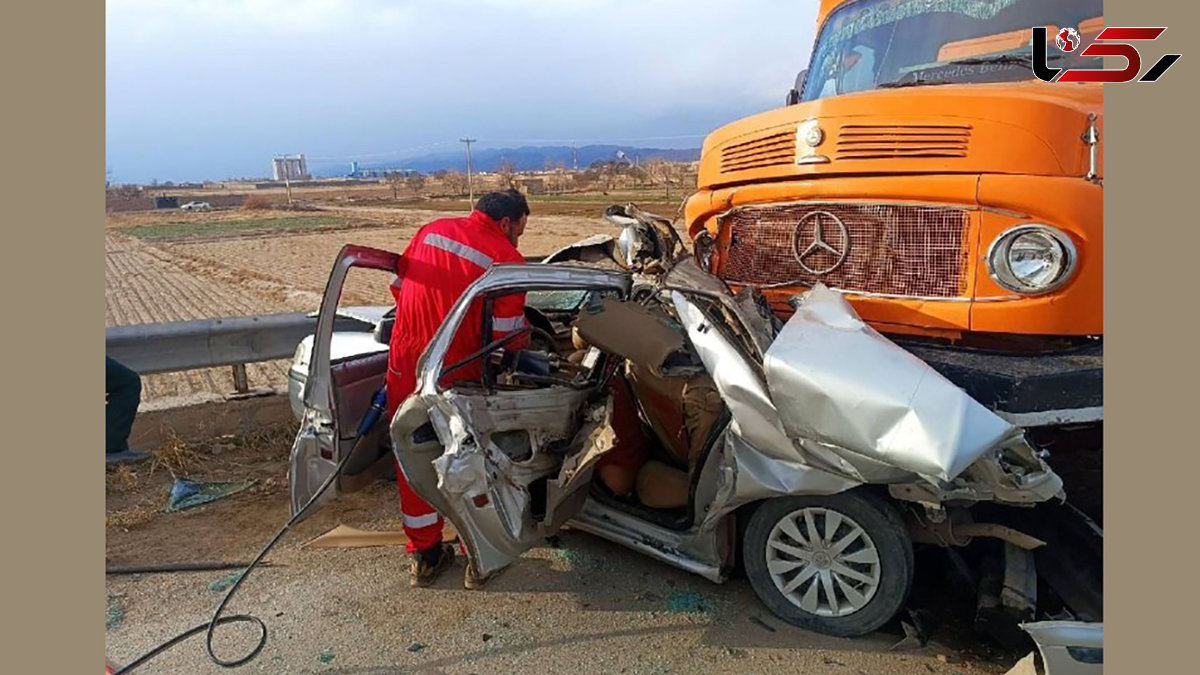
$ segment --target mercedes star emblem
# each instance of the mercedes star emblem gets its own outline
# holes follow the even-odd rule
[[[792,247],[794,256],[799,265],[810,274],[818,276],[828,274],[842,265],[848,254],[850,247],[849,231],[843,221],[831,212],[822,210],[811,212],[802,217],[796,227],[792,239]],[[806,261],[813,262],[814,256],[821,263],[811,267]],[[827,225],[831,225],[837,230],[827,231]],[[802,242],[808,242],[806,247],[802,249]]]

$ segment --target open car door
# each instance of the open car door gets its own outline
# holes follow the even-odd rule
[[[607,384],[615,365],[595,347],[566,359],[562,351],[569,351],[572,313],[588,311],[589,301],[570,311],[561,311],[520,330],[532,332],[530,351],[550,367],[535,374],[522,372],[520,362],[501,373],[489,371],[492,352],[502,348],[496,341],[478,352],[485,363],[482,380],[443,386],[446,353],[458,330],[479,331],[480,327],[462,325],[472,303],[482,302],[485,326],[489,321],[490,298],[510,293],[526,293],[526,308],[538,306],[538,295],[557,301],[568,291],[582,292],[590,298],[629,296],[629,274],[569,266],[532,264],[494,266],[467,289],[449,314],[421,358],[416,391],[401,406],[390,424],[393,448],[411,488],[454,524],[478,573],[485,576],[505,566],[552,533],[583,507],[596,461],[612,446]]]
[[[370,406],[373,395],[385,385],[388,351],[374,349],[361,353],[340,354],[333,359],[331,345],[338,320],[337,308],[349,270],[357,267],[395,273],[399,254],[361,246],[347,245],[339,252],[322,298],[302,399],[304,406],[302,421],[290,456],[288,472],[291,514],[295,514],[307,503],[345,455],[353,449],[359,423]],[[349,460],[332,492],[353,491],[375,476],[388,459],[386,448],[386,425],[378,423],[359,448],[357,455]],[[329,499],[332,493],[326,492],[321,501]]]

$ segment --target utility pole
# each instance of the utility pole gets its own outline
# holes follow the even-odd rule
[[[467,173],[468,180],[469,198],[472,207],[474,203],[473,193],[472,170],[470,146],[477,139],[469,138],[460,138],[460,142],[464,143],[466,147]]]

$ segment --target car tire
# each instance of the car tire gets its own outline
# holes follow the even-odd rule
[[[838,637],[862,636],[880,628],[902,608],[913,582],[914,561],[912,545],[903,522],[895,508],[885,500],[867,491],[853,491],[834,495],[777,498],[763,503],[750,517],[741,546],[746,575],[759,599],[779,618],[795,626]],[[814,529],[819,537],[814,541],[809,540]],[[833,587],[833,601],[829,597],[828,588]]]

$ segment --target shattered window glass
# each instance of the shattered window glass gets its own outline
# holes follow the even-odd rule
[[[578,308],[583,301],[588,292],[587,290],[546,290],[542,291],[529,291],[526,296],[526,305],[544,312],[570,312]]]

